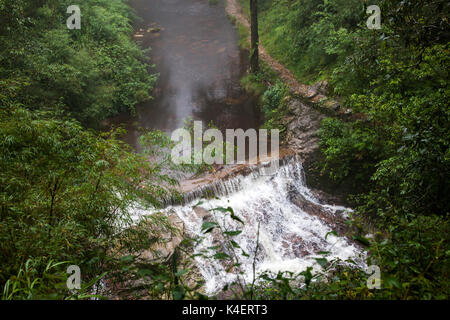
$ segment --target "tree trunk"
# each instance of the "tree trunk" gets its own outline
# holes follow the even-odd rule
[[[250,63],[251,73],[257,73],[259,70],[259,51],[258,47],[259,43],[258,26],[257,4],[257,0],[250,0],[251,22],[251,40]]]

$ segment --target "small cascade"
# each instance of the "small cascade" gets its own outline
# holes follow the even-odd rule
[[[181,204],[168,206],[164,211],[174,213],[183,221],[186,233],[190,236],[203,238],[194,249],[196,253],[207,253],[209,248],[223,245],[224,241],[223,235],[217,230],[203,235],[201,228],[204,221],[215,221],[225,230],[242,230],[242,234],[232,237],[241,249],[236,249],[241,263],[243,281],[252,282],[254,263],[256,267],[256,274],[266,271],[275,272],[282,271],[301,272],[310,266],[317,270],[321,269],[314,258],[324,257],[318,253],[324,251],[328,252],[327,260],[338,258],[345,260],[350,258],[364,267],[364,255],[359,247],[346,238],[330,234],[336,227],[336,222],[345,220],[348,208],[321,203],[307,187],[303,168],[296,156],[288,156],[280,161],[279,168],[274,175],[266,175],[265,166],[249,166],[245,173],[226,180],[218,180],[192,191],[185,195]],[[207,294],[217,293],[226,285],[236,280],[236,274],[225,271],[228,267],[224,261],[204,258],[199,255],[196,259],[199,270],[206,282],[205,289]],[[243,224],[231,218],[230,213],[211,210],[219,207],[231,207],[236,215],[243,220]],[[256,258],[254,259],[257,245],[258,225],[259,227],[259,242]],[[214,199],[203,199],[207,196],[214,196]],[[149,212],[136,212],[136,214],[149,214]],[[202,200],[200,207],[194,207]],[[242,255],[242,250],[250,256]]]
[[[246,180],[256,181],[261,177],[274,175],[274,169],[277,167],[286,167],[290,162],[296,163],[298,162],[297,155],[291,154],[280,159],[277,166],[275,166],[269,161],[263,163],[252,165],[247,165],[237,174],[231,178],[225,179],[215,179],[213,182],[204,184],[190,191],[182,193],[180,197],[174,198],[176,197],[165,199],[164,204],[166,206],[183,205],[188,204],[197,199],[219,197],[224,197],[242,190]],[[300,170],[302,176],[296,178],[301,178],[303,182],[305,181],[304,172]]]

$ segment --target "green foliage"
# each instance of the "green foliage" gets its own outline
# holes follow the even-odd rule
[[[247,75],[241,79],[241,86],[249,93],[256,96],[260,96],[264,93],[265,87],[263,83],[262,85],[259,75],[251,74]]]
[[[386,273],[385,285],[389,288],[381,297],[388,298],[446,298],[448,293],[448,229],[450,165],[449,160],[450,126],[448,75],[450,64],[448,53],[448,22],[445,17],[449,7],[444,1],[381,1],[380,5],[383,13],[383,28],[378,34],[364,29],[353,35],[354,47],[343,63],[335,69],[331,78],[336,93],[343,95],[346,103],[362,120],[349,122],[333,119],[325,119],[320,132],[322,149],[325,156],[324,170],[337,179],[356,178],[356,182],[366,187],[355,190],[362,193],[357,197],[361,214],[372,217],[379,229],[389,233],[388,239],[380,240],[374,247]],[[437,33],[431,35],[431,28]]]
[[[88,298],[94,284],[108,271],[108,277],[119,279],[121,263],[118,259],[124,252],[133,252],[156,241],[160,232],[167,230],[167,222],[157,216],[151,217],[144,227],[155,226],[152,238],[142,236],[145,230],[132,226],[130,208],[137,205],[154,208],[159,207],[168,194],[175,181],[161,172],[165,159],[153,164],[148,162],[145,154],[138,155],[118,139],[124,132],[120,129],[102,133],[86,130],[74,118],[80,120],[83,125],[97,126],[99,121],[122,111],[133,111],[135,104],[148,98],[156,77],[148,74],[145,53],[131,40],[133,15],[123,0],[87,0],[79,3],[82,15],[81,30],[69,30],[66,25],[68,5],[77,4],[72,1],[19,1],[1,0],[0,7],[1,22],[0,27],[0,150],[0,282],[6,299],[81,299]],[[70,294],[65,285],[66,272],[62,269],[67,263],[79,265],[82,271],[82,291]],[[143,139],[146,146],[166,143],[161,134],[153,133]]]
[[[444,214],[449,212],[447,196],[450,190],[448,185],[450,168],[449,158],[450,116],[448,105],[449,93],[447,81],[449,60],[445,53],[448,49],[448,45],[436,45],[423,49],[422,58],[412,67],[407,66],[408,62],[398,66],[393,52],[389,50],[386,55],[379,58],[379,72],[371,87],[363,93],[351,95],[348,100],[349,105],[357,112],[363,113],[365,120],[347,123],[337,120],[325,120],[321,132],[321,144],[326,156],[327,166],[337,178],[361,175],[367,181],[371,180],[371,199],[386,212],[404,211],[427,214],[432,213]],[[361,168],[368,169],[361,173]]]
[[[390,299],[447,299],[450,287],[449,277],[450,263],[449,240],[447,236],[450,230],[447,217],[429,216],[419,216],[410,218],[400,218],[388,229],[390,236],[386,239],[374,243],[372,248],[374,259],[382,268],[382,278],[383,296]]]
[[[343,261],[337,259],[329,260],[327,252],[318,253],[323,256],[315,259],[322,269],[314,272],[312,266],[296,274],[289,272],[280,272],[275,274],[270,272],[264,272],[258,275],[256,284],[252,289],[254,299],[268,299],[273,300],[284,299],[295,300],[299,299],[304,300],[343,299],[347,300],[364,299],[448,299],[449,286],[448,275],[450,259],[450,254],[448,249],[449,241],[446,235],[449,230],[448,220],[441,217],[425,217],[421,216],[410,220],[403,219],[389,229],[389,235],[378,234],[377,239],[367,240],[367,250],[369,254],[367,263],[379,266],[381,271],[381,289],[369,289],[367,283],[369,275],[351,260]],[[248,296],[250,288],[246,287],[244,293],[240,297]]]
[[[19,269],[19,273],[7,280],[3,289],[2,300],[25,299],[30,299],[57,298],[60,293],[67,290],[64,286],[64,276],[62,273],[56,274],[52,271],[60,265],[65,263],[54,263],[53,261],[49,261],[43,270],[41,275],[36,267],[40,265],[39,261],[30,259],[26,261],[23,267]],[[56,290],[54,283],[60,281],[60,286],[59,290]]]
[[[24,271],[23,275],[36,274],[44,277],[48,270],[45,266],[52,261],[69,261],[80,266],[87,282],[102,273],[109,266],[113,271],[116,258],[110,250],[116,247],[116,256],[123,250],[131,250],[147,243],[151,238],[132,237],[133,229],[128,230],[131,225],[130,208],[137,205],[154,208],[159,207],[174,181],[160,172],[164,164],[147,162],[145,154],[136,154],[117,138],[122,132],[118,130],[99,134],[83,129],[79,124],[71,120],[55,120],[52,114],[33,112],[18,107],[11,109],[0,109],[0,139],[1,143],[0,166],[0,254],[0,283],[5,284],[12,276],[17,278],[22,265],[29,259],[33,259],[33,272]],[[163,222],[156,220],[156,215],[151,222],[164,231]],[[37,280],[36,286],[44,280]],[[55,279],[54,286],[59,284]],[[155,230],[154,237],[158,235]]]
[[[287,87],[278,80],[275,85],[269,87],[265,92],[262,98],[262,107],[264,114],[264,119],[265,121],[262,127],[269,130],[274,129],[279,130],[280,134],[280,139],[284,140],[286,133],[285,118],[287,111],[287,104],[290,98],[289,91]]]
[[[376,255],[385,276],[385,290],[369,293],[362,284],[360,273],[353,277],[352,273],[338,272],[330,290],[325,290],[322,285],[314,295],[311,287],[302,294],[315,298],[445,298],[448,291],[448,275],[444,268],[448,268],[448,242],[446,238],[448,223],[450,184],[449,142],[450,138],[449,88],[448,83],[450,66],[449,55],[449,3],[443,0],[433,1],[374,1],[369,4],[379,5],[382,13],[382,30],[369,30],[366,26],[367,15],[363,1],[286,0],[263,0],[259,17],[261,41],[271,54],[290,69],[301,82],[309,82],[328,77],[330,87],[329,93],[341,96],[343,106],[351,109],[353,115],[345,119],[324,119],[319,133],[321,149],[324,155],[323,172],[339,183],[352,183],[358,212],[376,226],[385,235],[370,244],[372,255]],[[273,275],[272,279],[282,284],[286,275]],[[268,90],[266,100],[270,101],[275,94]],[[268,102],[264,109],[271,109],[272,102]],[[248,1],[241,0],[245,8]]]
[[[321,140],[320,144],[325,156],[323,171],[337,181],[352,180],[356,193],[367,192],[371,195],[363,199],[368,204],[365,209],[375,213],[373,208],[377,208],[386,213],[403,212],[427,214],[433,213],[444,214],[448,212],[449,174],[449,92],[448,88],[449,52],[448,16],[449,6],[445,1],[375,1],[382,8],[382,30],[369,30],[365,25],[367,17],[363,4],[359,1],[336,1],[304,0],[300,1],[266,0],[261,7],[260,20],[262,42],[274,56],[284,63],[304,82],[311,78],[307,75],[312,73],[314,78],[328,76],[334,92],[343,98],[343,104],[351,109],[357,121],[346,121],[335,119],[325,119],[320,132]],[[274,109],[269,101],[263,109],[279,114],[279,110]],[[271,98],[273,88],[266,93],[266,102]]]
[[[135,225],[131,218],[132,207],[156,209],[175,192],[170,188],[177,182],[164,172],[171,160],[166,151],[172,144],[162,132],[149,132],[140,139],[145,151],[138,155],[119,140],[121,129],[100,133],[84,129],[81,125],[96,125],[98,121],[121,111],[133,111],[135,104],[148,98],[156,77],[148,74],[145,53],[130,40],[132,13],[122,0],[82,0],[82,30],[68,30],[66,8],[75,2],[67,0],[51,1],[0,0],[0,46],[0,281],[3,299],[85,299],[97,295],[93,285],[102,280],[116,284],[133,283],[125,296],[159,299],[204,299],[201,290],[202,282],[194,272],[192,248],[200,239],[184,239],[168,260],[154,248],[165,241],[163,235],[176,233],[165,215],[152,214]],[[369,253],[369,262],[380,266],[382,273],[382,290],[367,289],[367,274],[349,261],[329,260],[326,252],[315,258],[322,270],[315,273],[310,267],[300,273],[254,274],[250,284],[242,279],[241,257],[257,259],[258,244],[253,253],[246,253],[234,239],[243,230],[229,229],[217,222],[205,222],[202,227],[204,233],[220,231],[224,242],[199,254],[208,259],[218,260],[236,275],[236,282],[223,289],[239,299],[448,299],[449,242],[448,238],[450,133],[448,74],[449,64],[448,3],[444,1],[374,1],[383,9],[382,31],[365,29],[366,15],[362,1],[284,0],[263,0],[260,21],[262,42],[276,58],[285,63],[300,80],[307,81],[328,76],[334,93],[342,96],[359,121],[325,119],[319,134],[325,159],[324,170],[337,181],[352,177],[359,192],[357,214],[352,220],[359,232],[351,237],[365,246]],[[249,91],[261,96],[267,128],[280,126],[287,90],[263,64],[263,72],[243,78],[242,84]],[[69,263],[81,266],[83,288],[78,292],[69,292],[65,286],[66,274],[64,269]],[[222,214],[239,223],[244,223],[231,208],[213,208],[213,212]],[[366,226],[357,220],[375,221],[375,239],[364,238]],[[152,259],[142,260],[138,252],[150,252]],[[249,37],[240,26],[241,44]]]
[[[366,285],[368,276],[364,271],[350,268],[344,266],[334,270],[329,278],[330,285],[325,285],[318,283],[305,292],[305,297],[316,299],[320,299],[324,297],[336,299],[448,299],[449,285],[448,274],[450,259],[448,248],[449,244],[447,234],[449,230],[448,218],[419,216],[408,219],[400,218],[389,228],[388,235],[378,234],[376,239],[371,240],[367,248],[369,255],[368,264],[374,264],[380,267],[381,273],[381,289],[375,289],[369,290]]]
[[[356,0],[344,0],[334,1],[312,0],[291,1],[287,0],[267,0],[261,1],[259,18],[260,36],[262,43],[277,60],[284,64],[300,79],[305,82],[317,80],[322,73],[327,74],[330,66],[339,65],[345,58],[344,54],[351,42],[346,38],[346,34],[360,27],[365,21],[365,12],[362,1]],[[339,46],[333,45],[337,38],[340,42]],[[247,1],[241,0],[242,5],[247,6]]]
[[[282,100],[288,93],[288,89],[286,85],[281,81],[277,81],[274,85],[269,87],[264,93],[262,97],[262,109],[264,113],[266,118],[270,118],[270,113],[274,112],[279,106]]]
[[[265,61],[261,60],[260,63],[260,72],[256,74],[251,73],[245,76],[241,79],[241,84],[248,93],[253,95],[260,96],[259,104],[264,116],[264,122],[262,127],[268,129],[276,129],[280,130],[281,137],[283,140],[286,128],[283,123],[283,119],[286,110],[285,99],[289,94],[288,88],[280,79],[274,70]]]
[[[336,181],[342,180],[350,175],[357,185],[363,185],[368,182],[368,178],[374,172],[377,159],[381,159],[383,153],[384,145],[381,141],[377,141],[376,137],[372,135],[372,131],[366,128],[363,122],[350,123],[346,123],[337,119],[327,118],[322,122],[319,134],[321,138],[320,145],[323,150],[325,163],[322,172],[326,172]]]
[[[78,3],[70,0],[48,1],[23,1],[1,0],[0,5],[0,14],[4,20],[0,26],[0,69],[1,91],[12,86],[16,93],[15,100],[33,110],[65,110],[85,124],[95,126],[99,121],[122,111],[133,111],[135,104],[151,97],[149,93],[155,82],[156,76],[148,74],[144,53],[130,38],[132,32],[131,23],[132,15],[128,6],[121,0],[88,0],[79,2],[82,16],[81,30],[69,30],[66,25],[66,20],[69,16],[66,12],[68,6]]]
[[[250,50],[249,33],[247,28],[239,22],[235,21],[235,25],[236,25],[239,37],[239,47],[242,49],[246,50]]]
[[[42,261],[38,258],[27,260],[16,276],[13,276],[7,280],[4,286],[2,300],[43,300],[51,299],[55,300],[64,297],[71,300],[78,300],[92,298],[104,299],[102,296],[90,293],[94,284],[98,284],[98,281],[106,275],[106,272],[96,278],[94,278],[88,283],[82,283],[80,289],[68,293],[66,285],[66,274],[60,267],[67,265],[67,262],[54,263],[51,259],[47,264],[41,273],[42,265]]]

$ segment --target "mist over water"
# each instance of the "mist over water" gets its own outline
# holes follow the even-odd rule
[[[205,126],[212,123],[221,130],[241,128],[245,130],[250,128],[259,129],[260,114],[256,107],[258,99],[247,94],[240,85],[240,80],[248,68],[248,53],[241,50],[238,45],[239,38],[236,30],[226,15],[223,0],[216,5],[209,5],[207,0],[132,0],[131,5],[143,20],[135,25],[136,30],[141,36],[137,40],[145,48],[151,47],[149,54],[156,67],[151,71],[159,73],[159,79],[153,94],[155,98],[137,107],[135,118],[124,114],[111,120],[113,124],[124,124],[128,132],[125,141],[139,150],[138,139],[140,135],[139,128],[150,129],[158,129],[168,133],[182,127],[186,118],[202,121]]]

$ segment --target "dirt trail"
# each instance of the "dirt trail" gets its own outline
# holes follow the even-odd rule
[[[325,107],[332,108],[336,111],[340,107],[337,102],[329,99],[321,92],[327,84],[319,83],[317,85],[311,86],[299,83],[291,71],[271,56],[262,44],[259,44],[259,52],[260,58],[267,62],[271,67],[290,88],[295,93],[309,100],[310,102],[315,103],[323,102]],[[226,12],[232,16],[250,32],[250,25],[247,18],[243,12],[242,7],[238,1],[239,0],[226,0]]]

